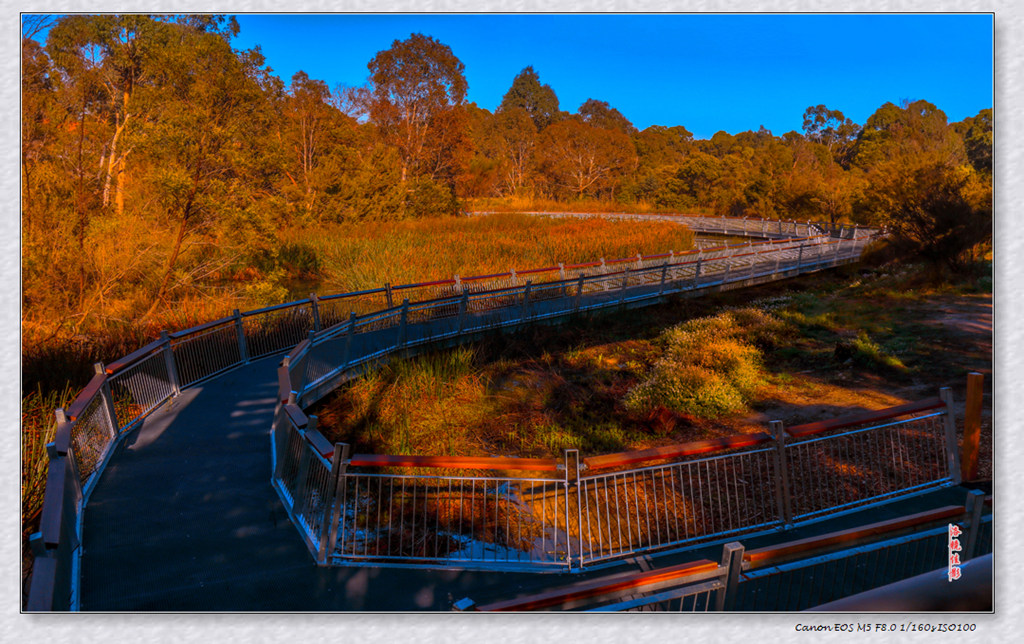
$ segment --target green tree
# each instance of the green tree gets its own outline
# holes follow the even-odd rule
[[[548,84],[541,85],[538,74],[532,66],[527,66],[514,78],[510,88],[503,97],[496,112],[501,112],[514,108],[522,108],[529,114],[538,132],[541,131],[560,118],[559,102],[555,93]]]

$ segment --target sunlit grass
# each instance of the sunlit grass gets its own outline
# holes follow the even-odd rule
[[[640,222],[597,219],[556,219],[516,214],[497,214],[489,216],[417,220],[387,223],[335,224],[316,229],[288,231],[282,240],[290,255],[299,258],[308,279],[319,282],[319,293],[328,293],[377,288],[388,282],[394,285],[450,278],[454,275],[471,276],[592,261],[691,249],[694,235],[686,228],[666,222]],[[299,297],[308,295],[308,284],[303,284]]]

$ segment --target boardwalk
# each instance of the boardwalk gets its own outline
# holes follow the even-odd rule
[[[91,494],[83,514],[79,606],[84,611],[109,610],[447,610],[451,600],[469,594],[485,597],[490,589],[510,586],[534,588],[557,582],[558,575],[360,567],[318,568],[271,486],[271,425],[277,400],[279,355],[252,361],[187,388],[151,414],[117,446]],[[484,326],[513,328],[545,318],[555,321],[569,311],[645,305],[663,300],[684,285],[689,296],[789,277],[855,259],[860,245],[855,243],[840,255],[838,244],[808,256],[796,246],[770,254],[736,253],[727,261],[691,267],[689,275],[632,282],[630,272],[606,279],[598,290],[551,298],[500,311],[479,311],[470,315]],[[399,344],[398,327],[357,334],[354,358],[384,355]],[[407,343],[437,346],[433,339],[451,333],[455,318],[423,321],[407,326],[402,339]],[[962,491],[944,490],[908,505],[866,512],[864,522],[930,504],[948,504],[950,494],[962,501]],[[338,334],[319,346],[314,358],[330,366],[349,361],[344,336]],[[312,389],[302,404],[309,405],[352,374],[343,373]],[[776,538],[827,531],[832,527],[821,524]],[[621,562],[614,566],[635,567],[637,563]],[[845,522],[854,525],[858,519],[853,514]],[[447,343],[471,339],[460,335]]]

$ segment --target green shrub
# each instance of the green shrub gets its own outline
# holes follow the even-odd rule
[[[679,412],[709,418],[744,409],[756,390],[764,381],[761,353],[758,346],[771,347],[793,334],[793,328],[777,317],[760,310],[747,308],[727,312],[711,317],[692,320],[666,330],[657,340],[664,353],[655,364],[649,378],[629,391],[623,401],[628,410],[640,413],[663,407]]]

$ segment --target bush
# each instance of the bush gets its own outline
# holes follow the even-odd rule
[[[740,309],[711,317],[692,320],[666,330],[657,340],[663,348],[663,355],[655,364],[650,377],[629,391],[623,401],[628,410],[641,413],[664,407],[673,411],[710,418],[743,409],[763,380],[762,357],[758,347],[775,346],[779,340],[792,335],[793,329],[780,319],[757,309]]]

